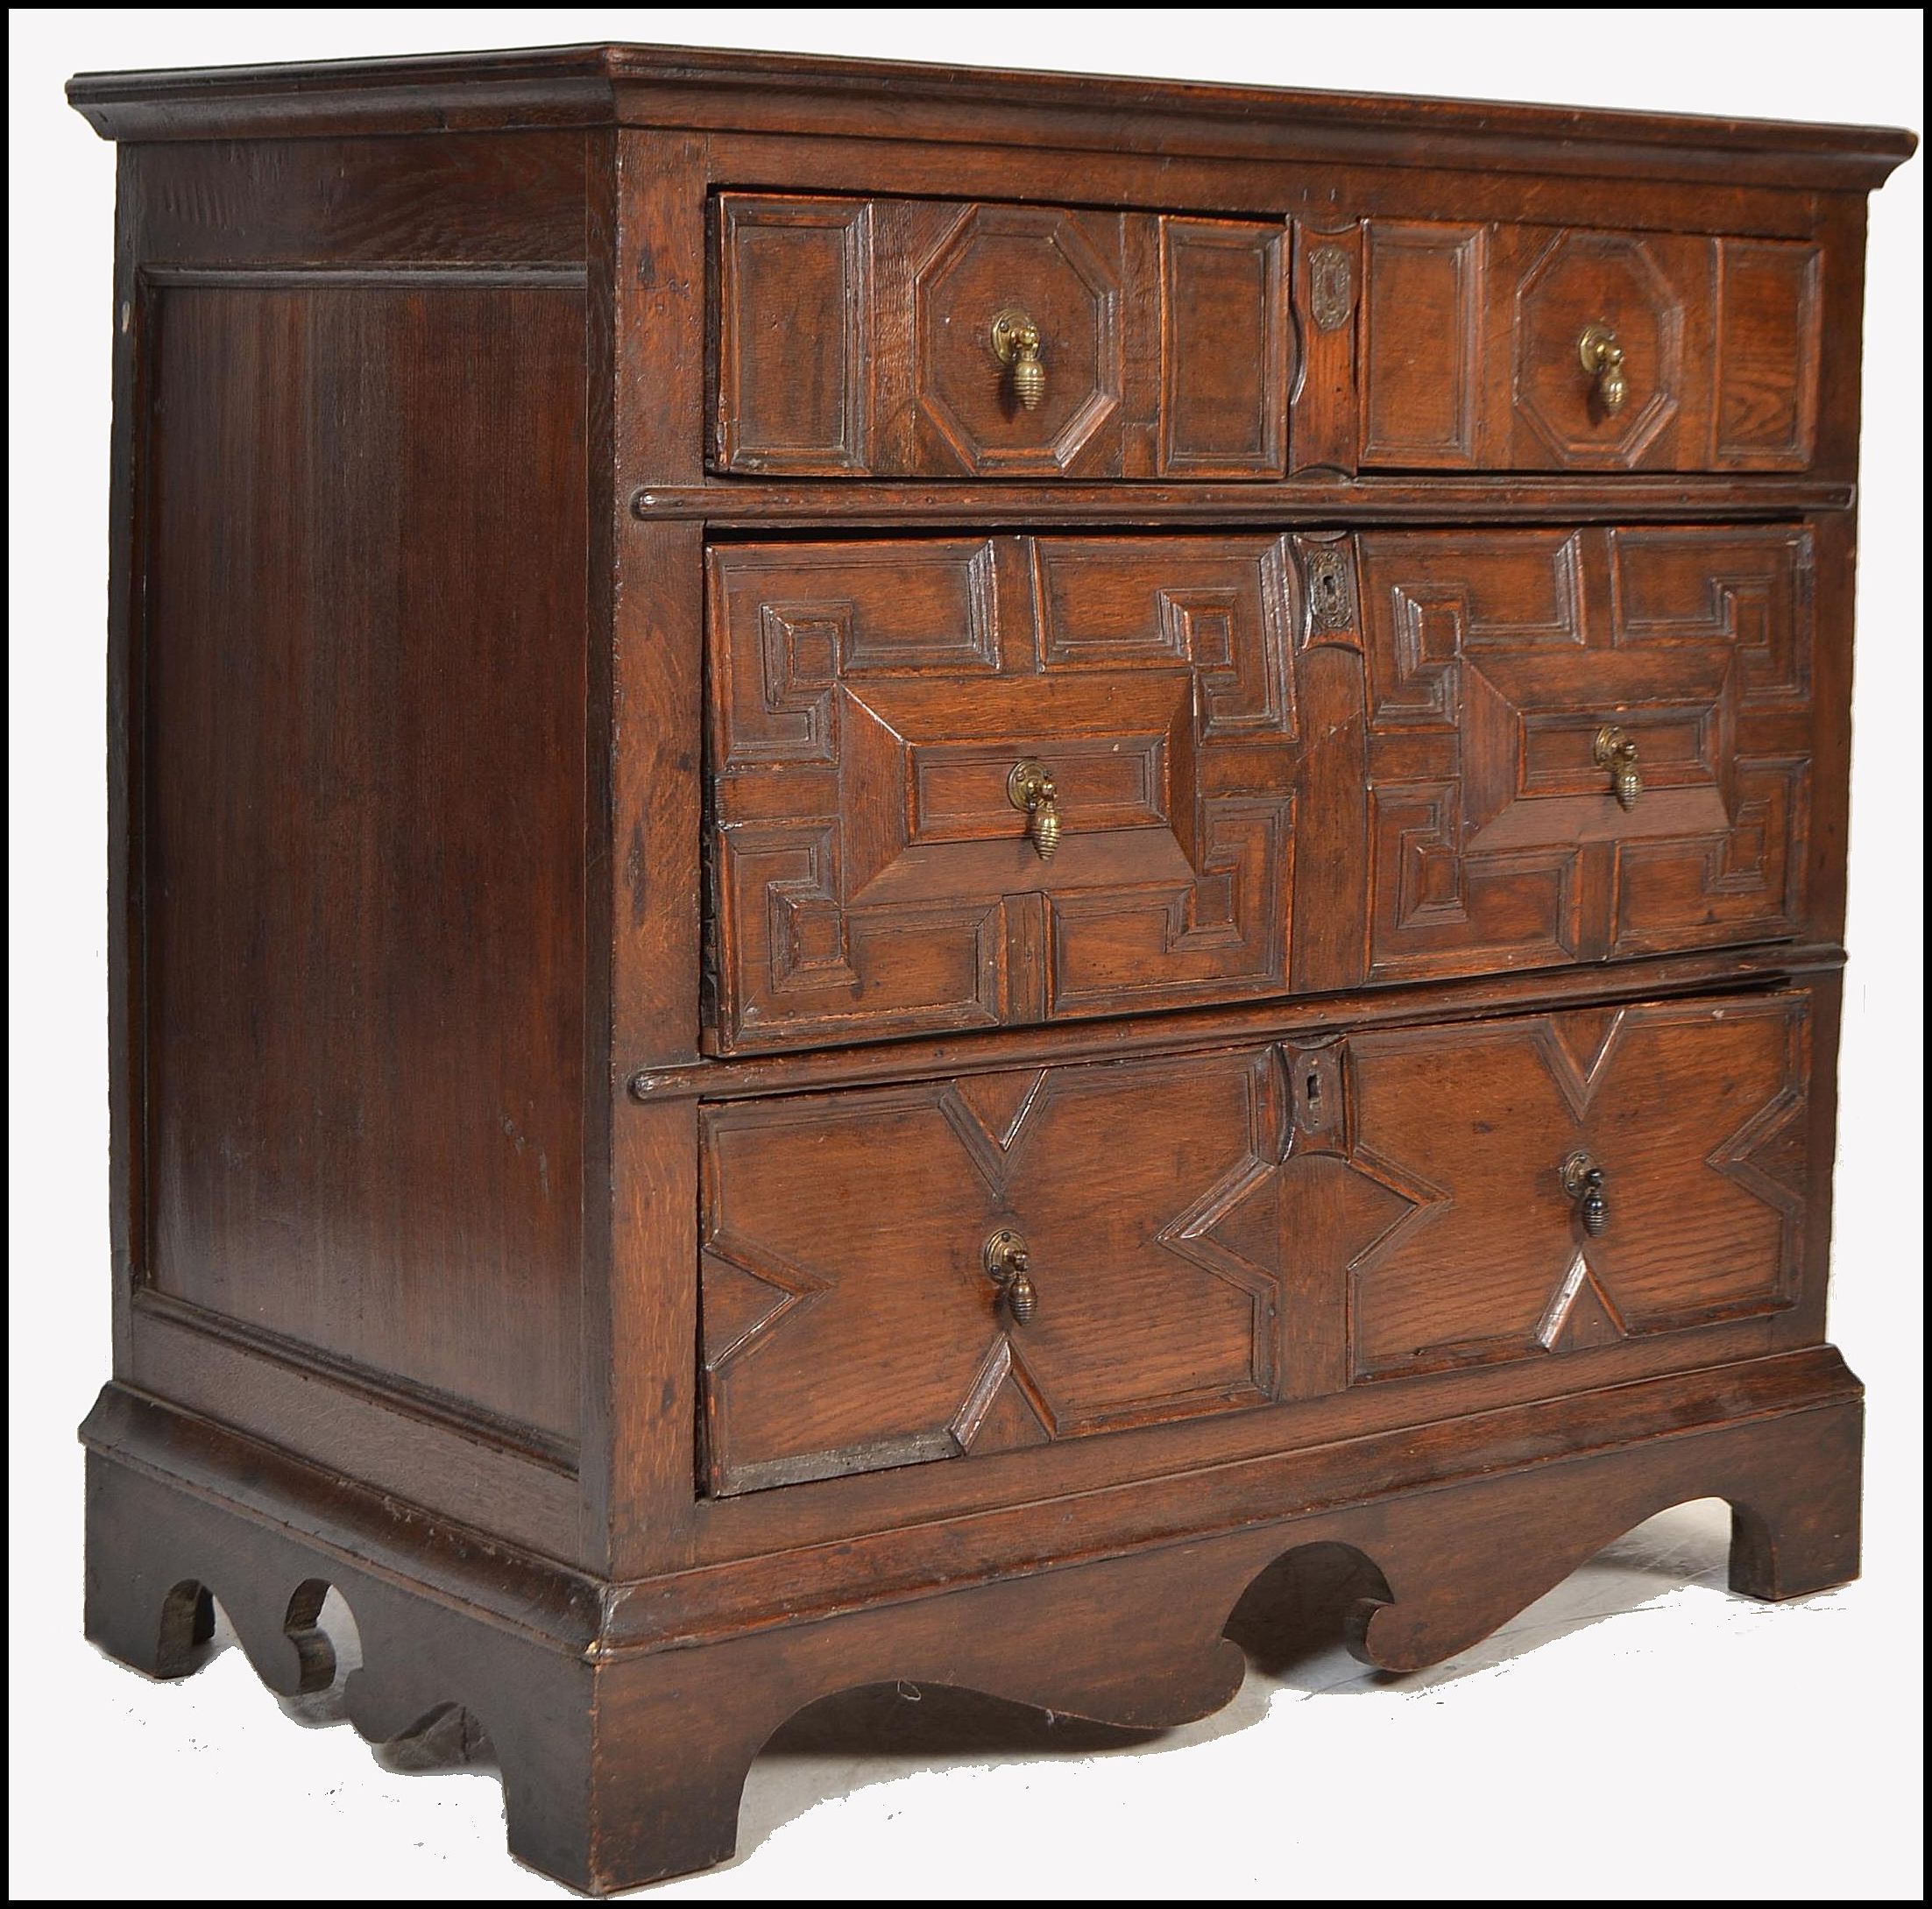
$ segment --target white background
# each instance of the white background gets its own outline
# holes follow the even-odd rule
[[[663,1892],[695,1897],[1912,1897],[1920,1890],[1921,903],[1922,810],[1921,161],[1876,196],[1866,335],[1849,974],[1843,1064],[1833,1334],[1871,1389],[1866,1575],[1858,1586],[1794,1608],[1729,1599],[1722,1585],[1724,1520],[1709,1504],[1656,1520],[1493,1641],[1426,1677],[1362,1676],[1332,1649],[1252,1675],[1230,1711],[1150,1747],[1115,1748],[935,1700],[854,1707],[767,1756],[748,1788],[739,1863]],[[559,1897],[503,1855],[499,1792],[493,1777],[401,1773],[382,1767],[345,1724],[298,1729],[230,1649],[195,1679],[152,1686],[97,1657],[81,1639],[81,1455],[71,1435],[108,1368],[103,710],[113,155],[60,96],[76,71],[635,39],[1769,117],[1921,124],[1922,16],[1918,11],[16,11],[11,14],[11,1891],[18,1897]]]

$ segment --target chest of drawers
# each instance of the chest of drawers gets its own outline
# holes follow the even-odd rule
[[[332,1679],[322,1599],[339,1590],[361,1632],[350,1713],[379,1739],[460,1703],[497,1746],[514,1851],[584,1890],[620,1889],[729,1856],[744,1770],[778,1724],[820,1695],[893,1679],[957,1685],[1127,1725],[1202,1715],[1241,1676],[1222,1626],[1256,1575],[1304,1546],[1349,1547],[1376,1587],[1348,1616],[1357,1652],[1391,1668],[1433,1663],[1491,1630],[1631,1524],[1685,1498],[1730,1501],[1736,1589],[1784,1599],[1858,1572],[1861,1390],[1824,1336],[1844,885],[1865,196],[1913,147],[1906,134],[617,47],[319,67],[81,76],[69,97],[119,149],[110,658],[115,1360],[88,1442],[88,1635],[152,1675],[194,1669],[219,1601],[263,1678],[291,1692]]]

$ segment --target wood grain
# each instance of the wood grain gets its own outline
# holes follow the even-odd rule
[[[1797,1297],[1805,1246],[1807,1000],[1776,994],[1742,1000],[1589,1009],[1440,1034],[1424,1029],[1350,1036],[1346,1044],[1352,1098],[1353,1168],[1382,1192],[1348,1264],[1355,1374],[1364,1378],[1444,1365],[1539,1356],[1789,1306]],[[1564,1160],[1581,1149],[1603,1170],[1610,1219],[1600,1237],[1587,1234],[1560,1177]]]
[[[586,140],[574,132],[535,132],[511,139],[455,131],[433,141],[378,138],[233,142],[213,145],[144,145],[129,181],[143,261],[186,265],[485,265],[490,263],[585,262]]]
[[[1032,1072],[719,1109],[704,1120],[704,1313],[708,1479],[718,1495],[851,1472],[1001,1450],[1264,1402],[1277,1395],[1280,1337],[1313,1330],[1322,1304],[1340,1311],[1340,1282],[1292,1318],[1284,1317],[1276,1242],[1235,1233],[1229,1224],[1281,1153],[1282,1085],[1275,1060],[1264,1051]],[[1029,1253],[1038,1311],[1021,1322],[983,1264],[983,1245],[1001,1227],[1018,1232]],[[1147,1142],[1122,1154],[1117,1136],[1138,1131]]]
[[[1254,997],[1284,989],[1299,736],[1288,657],[1295,581],[1281,539],[1001,539],[726,546],[711,553],[710,654],[717,863],[718,1038],[725,1050],[835,1041]],[[1051,860],[1038,853],[1007,789],[1012,770],[1037,758],[1055,779],[1063,836]]]
[[[155,418],[148,449],[145,852],[149,1281],[159,1290],[564,1436],[575,1437],[583,935],[584,314],[581,294],[561,289],[262,290],[246,283],[151,293]],[[478,1054],[489,1055],[489,1091],[475,1091]],[[539,525],[548,562],[526,554]]]
[[[1816,422],[1821,247],[1795,240],[1373,218],[1367,221],[1360,366],[1361,469],[1801,470],[1810,463]],[[1579,341],[1591,325],[1609,326],[1621,347],[1627,393],[1614,411],[1598,404],[1593,379],[1579,361]]]
[[[718,361],[711,453],[721,472],[784,476],[1278,477],[1283,472],[1289,372],[1284,283],[1286,227],[1008,204],[725,194],[718,199],[716,285]],[[992,342],[993,322],[1005,312],[1022,312],[1038,327],[1045,386],[1034,408],[1024,406]]]
[[[1811,540],[1794,527],[1368,533],[1359,539],[1368,663],[1371,859],[1369,972],[1384,978],[1624,955],[1698,944],[1794,936],[1804,924],[1810,748],[1815,731]],[[1620,804],[1593,750],[1602,725],[1619,725],[1638,746],[1645,787],[1630,809]]]
[[[1805,1265],[1808,1002],[1780,993],[1348,1036],[1328,1042],[741,1104],[705,1116],[703,1291],[708,1476],[716,1495],[1035,1445],[1102,1430],[1337,1390],[1353,1380],[1563,1354],[1790,1307]],[[1004,1227],[1030,1248],[1039,1312],[1019,1320],[981,1263],[980,1247]],[[1612,1220],[1600,1238],[1585,1233],[1559,1170],[1581,1148],[1605,1171]]]
[[[1159,221],[1163,270],[1161,444],[1159,467],[1163,477],[1279,477],[1284,467],[1288,390],[1292,381],[1284,287],[1286,227],[1165,217]]]

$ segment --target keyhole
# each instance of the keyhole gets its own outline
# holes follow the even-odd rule
[[[1307,1097],[1312,1106],[1318,1104],[1320,1097],[1320,1079],[1319,1076],[1312,1073],[1307,1078]]]

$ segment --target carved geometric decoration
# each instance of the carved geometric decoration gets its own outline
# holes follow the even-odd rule
[[[1173,1254],[1250,1297],[1264,1329],[1257,1333],[1254,1378],[1258,1389],[1271,1396],[1276,1382],[1273,1322],[1278,1290],[1278,1254],[1265,1250],[1255,1260],[1229,1249],[1218,1233],[1224,1217],[1242,1204],[1257,1186],[1272,1180],[1275,1169],[1266,1159],[1250,1156],[1156,1234],[1157,1241]]]
[[[723,470],[796,475],[864,471],[870,457],[870,378],[867,361],[872,344],[872,207],[865,201],[725,195],[720,200],[718,369],[711,458]],[[813,313],[813,322],[790,328],[777,352],[768,331],[768,313],[776,306]]]
[[[953,1082],[948,1101],[962,1106],[991,1148],[1004,1155],[1013,1147],[1022,1122],[1047,1076],[1044,1069],[1032,1071],[969,1076]]]
[[[1050,1443],[1056,1431],[1052,1413],[1008,1333],[994,1341],[961,1408],[948,1428],[961,1453],[989,1453]]]
[[[1779,993],[1366,1031],[1278,1049],[1037,1069],[707,1109],[703,1274],[707,1443],[714,1492],[1034,1444],[1454,1366],[1589,1351],[1631,1338],[1779,1312],[1796,1297],[1806,1249],[1808,997]],[[1015,1324],[980,1260],[984,1241],[1001,1227],[1026,1241],[1038,1317]],[[1560,1168],[1580,1149],[1603,1169],[1609,1224],[1587,1238]]]
[[[789,1312],[828,1289],[829,1283],[798,1267],[760,1254],[754,1246],[735,1245],[729,1250],[714,1243],[708,1251],[703,1288],[702,1321],[706,1361],[715,1367],[747,1353],[775,1326]]]
[[[1034,1071],[711,1107],[704,1115],[704,1248],[702,1263],[707,1460],[712,1491],[724,1493],[1019,1446],[1262,1403],[1274,1395],[1280,1293],[1277,1251],[1252,1262],[1215,1241],[1216,1225],[1273,1166],[1276,1071],[1268,1054],[1252,1051]],[[980,1260],[984,1241],[1002,1227],[1022,1234],[1037,1297],[1037,1319],[1016,1324]],[[1109,1172],[1101,1164],[1127,1135],[1160,1133],[1158,1173]]]
[[[1802,916],[1810,732],[1811,618],[1808,534],[1783,527],[1367,533],[1358,537],[1369,689],[1371,974],[1379,979],[1489,971],[1501,965],[1558,963],[1791,935]],[[1638,746],[1643,789],[1632,808],[1621,806],[1592,751],[1599,727],[1613,719]],[[1590,569],[1611,579],[1608,594],[1582,585]]]
[[[1698,236],[1688,232],[1552,227],[1544,223],[1400,222],[1379,216],[1366,219],[1359,324],[1350,329],[1340,299],[1331,308],[1337,329],[1325,335],[1317,298],[1322,250],[1332,251],[1338,274],[1348,263],[1341,245],[1304,251],[1300,272],[1306,373],[1294,413],[1298,438],[1314,440],[1314,461],[1348,469],[1463,469],[1514,472],[1620,470],[1804,470],[1815,458],[1825,331],[1824,250],[1814,242]],[[1604,378],[1597,343],[1615,344],[1622,390]]]
[[[1545,1059],[1574,1114],[1580,1117],[1587,1112],[1612,1044],[1623,1022],[1624,1010],[1621,1008],[1575,1009],[1551,1015],[1541,1022],[1539,1032],[1546,1044]]]
[[[1706,1163],[1780,1214],[1784,1224],[1780,1254],[1787,1263],[1795,1265],[1801,1246],[1809,1169],[1808,1121],[1808,1106],[1801,1084],[1800,1029],[1793,1028],[1792,1080],[1782,1091],[1710,1152]]]
[[[1284,538],[995,538],[720,547],[711,554],[717,1028],[725,1050],[923,1032],[1249,998],[1286,987],[1299,746],[1289,626],[1293,590]],[[1022,760],[1038,760],[1055,780],[1061,837],[1051,864],[1037,852],[1008,795],[1008,774]]]
[[[1811,463],[1816,414],[1823,256],[1818,244],[1725,237],[1716,241],[1716,389],[1711,423],[1712,460],[1720,468],[1801,470]]]
[[[1181,1237],[1168,1238],[1165,1242],[1201,1263],[1249,1278],[1278,1263],[1280,1227],[1277,1170],[1270,1163],[1256,1159],[1235,1183],[1216,1191],[1217,1197],[1206,1213],[1189,1216]]]
[[[1592,1275],[1582,1253],[1577,1255],[1567,1270],[1537,1328],[1536,1338],[1544,1349],[1553,1353],[1591,1349],[1615,1342],[1624,1335],[1624,1330],[1603,1291]]]
[[[1131,541],[1057,536],[1032,541],[1031,550],[1038,586],[1036,611],[1041,670],[1157,668],[1170,661],[1189,665],[1200,676],[1206,708],[1200,734],[1208,740],[1295,735],[1293,678],[1287,662],[1290,588],[1284,541],[1277,537],[1138,537]]]
[[[1802,1201],[1808,1171],[1806,1119],[1808,1107],[1801,1095],[1793,1093],[1770,1104],[1712,1153],[1710,1163],[1751,1186],[1759,1196],[1776,1204],[1780,1195]]]
[[[1543,438],[1561,464],[1609,462],[1631,468],[1679,411],[1684,308],[1645,243],[1636,237],[1570,230],[1560,232],[1522,279],[1516,293],[1514,390],[1517,412]],[[1608,322],[1624,348],[1631,396],[1622,409],[1605,417],[1589,401],[1592,381],[1579,362],[1577,341],[1587,326]]]
[[[1361,465],[1430,469],[1479,467],[1483,446],[1483,321],[1490,228],[1433,223],[1398,223],[1378,217],[1367,221],[1361,329]]]
[[[1286,220],[1252,223],[1165,216],[1159,218],[1160,398],[1155,463],[1158,476],[1202,479],[1282,476],[1290,392],[1288,303],[1284,283],[1289,232]],[[1129,328],[1141,308],[1129,309]]]
[[[849,637],[851,605],[826,601],[798,606],[770,601],[761,607],[760,634],[765,694],[759,725],[737,739],[732,754],[737,761],[831,761],[832,758],[830,715],[841,651]]]
[[[968,207],[915,273],[917,405],[966,470],[983,474],[1067,470],[1120,401],[1122,371],[1118,330],[1119,279],[1080,230],[1073,214],[1052,209],[981,204]],[[1040,329],[1046,388],[1037,412],[1023,411],[1011,401],[1004,370],[990,346],[991,321],[1023,291],[1027,312]]]
[[[1285,216],[1244,219],[955,200],[722,194],[714,201],[716,291],[711,305],[716,401],[706,457],[712,470],[802,476],[941,477],[965,474],[1203,480],[1282,477],[1298,344],[1287,282],[1293,228]],[[1041,377],[1022,399],[1016,365],[999,356],[1009,326],[1031,321]],[[1347,357],[1350,265],[1345,253],[1339,268],[1317,256],[1320,311],[1341,292],[1344,315],[1331,340]]]
[[[1413,1216],[1447,1196],[1408,1177],[1359,1149],[1352,1157],[1324,1154],[1295,1154],[1281,1169],[1281,1226],[1286,1239],[1322,1240],[1340,1269],[1351,1268],[1374,1253]]]
[[[1440,1185],[1443,1194],[1390,1227],[1353,1258],[1353,1364],[1358,1380],[1605,1345],[1617,1340],[1782,1310],[1796,1295],[1803,1260],[1807,1005],[1803,996],[1779,995],[1716,1003],[1644,1004],[1603,1014],[1527,1016],[1448,1029],[1383,1030],[1348,1036],[1356,1142],[1349,1163]],[[1600,1236],[1586,1236],[1560,1168],[1580,1148],[1604,1170],[1609,1221]],[[1712,1131],[1730,1136],[1711,1150]]]

